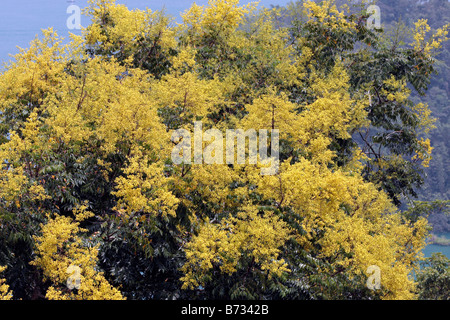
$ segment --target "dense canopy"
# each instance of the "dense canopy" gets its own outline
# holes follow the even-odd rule
[[[338,6],[330,0],[318,4],[310,0],[290,8],[291,20],[283,24],[280,11],[260,8],[256,4],[240,5],[238,0],[210,0],[207,6],[192,5],[178,25],[161,11],[130,10],[112,0],[94,0],[86,11],[93,19],[81,37],[74,35],[67,46],[51,28],[15,57],[0,76],[1,143],[0,200],[0,265],[6,280],[0,280],[0,297],[30,299],[409,299],[418,298],[413,272],[418,267],[428,230],[426,218],[403,214],[397,207],[405,197],[413,196],[422,182],[421,169],[429,165],[432,149],[425,135],[434,125],[427,105],[410,100],[411,90],[424,92],[434,67],[434,56],[448,36],[448,25],[432,33],[425,19],[417,21],[412,43],[402,46],[390,41],[383,30],[370,28],[366,6]],[[279,130],[279,168],[275,175],[261,175],[263,163],[227,164],[174,163],[171,154],[177,143],[171,136],[178,129],[194,132],[194,123],[201,121],[204,130],[217,129],[224,135],[227,129]],[[367,285],[371,265],[381,270],[381,289],[371,290]],[[211,141],[203,138],[201,147],[206,150]]]

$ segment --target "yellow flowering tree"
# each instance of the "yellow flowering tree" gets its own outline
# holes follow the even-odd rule
[[[51,28],[20,52],[0,76],[1,145],[0,200],[0,265],[7,264],[14,281],[14,297],[57,299],[177,299],[188,298],[263,299],[416,299],[413,273],[419,261],[428,231],[425,218],[410,218],[395,207],[407,196],[413,194],[422,177],[413,171],[429,164],[432,148],[423,134],[432,128],[433,120],[426,105],[411,103],[409,85],[424,91],[425,73],[416,64],[432,70],[432,61],[427,59],[446,37],[446,29],[439,30],[428,45],[423,42],[427,29],[423,21],[417,24],[417,37],[408,50],[393,51],[383,46],[380,34],[364,27],[364,11],[355,14],[331,1],[305,1],[303,18],[289,28],[279,25],[280,11],[257,8],[257,4],[240,5],[238,0],[211,0],[207,6],[194,5],[182,15],[182,23],[176,24],[161,12],[149,10],[131,10],[110,0],[93,0],[85,11],[93,22],[66,45]],[[267,156],[277,157],[272,175],[260,174],[267,163],[262,152],[238,162],[243,153],[248,157],[253,151],[250,135],[267,131]],[[230,156],[227,144],[235,140],[228,130],[250,136],[245,146],[237,146]],[[367,284],[374,267],[381,272],[380,286],[375,290]],[[391,63],[382,63],[388,55],[402,61],[402,69],[394,70]],[[183,154],[183,162],[173,160],[178,151]],[[367,71],[376,60],[376,72]],[[8,288],[0,286],[0,294],[6,295]]]

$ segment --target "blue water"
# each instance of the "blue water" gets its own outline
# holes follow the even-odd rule
[[[442,253],[449,258],[450,258],[450,246],[444,246],[432,244],[433,245],[428,245],[423,251],[423,252],[426,257],[430,257],[433,252],[440,252]],[[450,233],[444,233],[442,234],[437,234],[441,237],[445,237],[448,239],[450,239]]]
[[[76,34],[80,34],[80,30],[68,30],[66,22],[70,15],[67,12],[67,8],[72,4],[76,5],[82,8],[87,7],[87,0],[77,0],[73,1],[61,0],[1,0],[0,5],[0,63],[10,60],[9,54],[15,54],[19,52],[16,46],[27,48],[30,41],[34,39],[36,35],[41,35],[41,29],[52,27],[57,31],[60,36],[68,37],[69,31]],[[118,0],[115,2],[126,5],[130,9],[138,8],[141,9],[149,8],[153,10],[160,10],[164,8],[166,12],[176,18],[180,23],[179,14],[189,8],[194,1],[192,0]],[[271,4],[276,5],[286,5],[291,0],[260,0],[260,6],[270,7]],[[90,19],[82,15],[81,24],[84,28],[90,23]],[[196,0],[197,5],[204,5],[208,3],[208,0]],[[246,4],[253,1],[247,0],[241,0],[241,4]]]
[[[431,245],[428,245],[423,251],[425,257],[430,257],[432,253],[436,252],[440,252],[450,259],[450,246]]]

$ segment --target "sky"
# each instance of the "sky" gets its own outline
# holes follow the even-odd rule
[[[36,35],[41,35],[41,29],[52,27],[56,30],[59,35],[64,37],[68,36],[69,31],[79,35],[80,32],[76,30],[69,30],[66,23],[71,14],[66,12],[70,5],[76,5],[82,8],[87,7],[87,0],[16,0],[12,1],[8,0],[1,0],[0,5],[0,62],[4,62],[10,59],[8,55],[18,53],[17,46],[24,48],[28,47],[30,41],[34,39]],[[124,4],[131,9],[137,8],[142,9],[149,8],[153,10],[160,10],[164,7],[167,13],[179,19],[179,14],[189,8],[194,1],[190,0],[117,0],[117,3]],[[291,0],[259,0],[261,6],[270,7],[270,5],[286,5]],[[88,17],[82,16],[81,25],[86,28],[90,21]],[[209,0],[196,0],[195,2],[199,5],[207,4]],[[241,0],[241,4],[245,4],[251,2],[250,0]]]

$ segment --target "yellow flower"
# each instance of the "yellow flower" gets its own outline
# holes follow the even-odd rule
[[[53,218],[49,218],[48,222],[42,226],[42,236],[35,237],[36,243],[36,258],[30,263],[42,269],[45,278],[49,280],[51,284],[46,294],[46,298],[50,300],[123,300],[124,298],[119,291],[108,283],[101,272],[97,271],[98,253],[98,246],[92,247],[85,246],[79,233],[83,231],[79,227],[79,222],[75,222],[72,218],[57,215]],[[67,283],[74,277],[74,273],[67,270],[74,270],[75,265],[80,272],[76,275],[78,283],[76,292],[68,290],[74,287]],[[76,209],[75,214],[79,221],[90,215],[85,213],[85,205]]]
[[[11,300],[13,296],[12,297],[12,293],[9,289],[9,286],[4,282],[6,282],[5,280],[0,278],[0,300]],[[1,273],[7,268],[5,267],[1,267],[0,265],[0,273]]]

